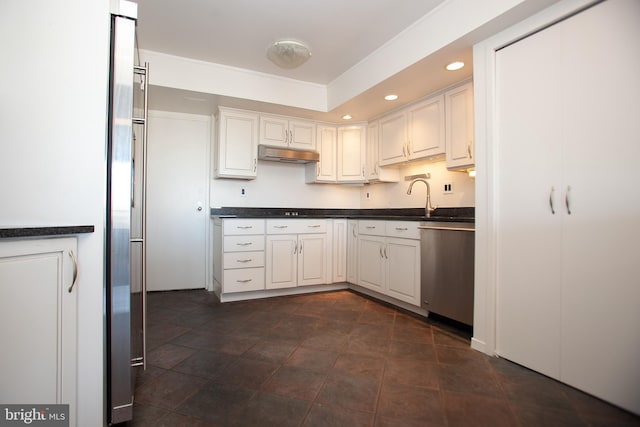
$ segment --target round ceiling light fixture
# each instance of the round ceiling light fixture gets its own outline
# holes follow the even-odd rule
[[[271,45],[267,50],[267,58],[276,65],[285,69],[293,69],[299,67],[311,57],[311,53],[308,47],[304,43],[293,40],[278,40]]]

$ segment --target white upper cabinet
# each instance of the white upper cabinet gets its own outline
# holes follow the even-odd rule
[[[246,111],[237,110],[220,107],[217,119],[217,135],[215,147],[214,174],[216,178],[229,178],[252,179],[256,178],[257,174],[258,114]]]
[[[335,183],[337,178],[336,169],[337,127],[333,126],[318,125],[316,130],[318,151],[320,155],[320,160],[315,163],[308,163],[306,166],[306,183]]]
[[[428,158],[432,158],[444,155],[445,151],[445,126],[444,95],[439,95],[428,99],[412,106],[407,111],[407,123],[408,129],[407,154],[408,160]]]
[[[313,122],[284,117],[261,114],[260,117],[260,144],[283,147],[294,149],[316,150],[316,145],[315,132],[316,126]]]
[[[403,112],[397,112],[380,119],[379,143],[380,145],[380,166],[403,163],[407,160],[406,149],[407,134],[406,123],[406,114]]]
[[[411,106],[390,114],[380,119],[380,165],[394,165],[413,160],[436,158],[443,156],[445,151],[444,95],[439,95],[427,99]]]
[[[341,182],[360,183],[365,181],[366,143],[366,127],[363,125],[354,125],[352,126],[344,126],[338,128],[337,150],[337,181]]]
[[[446,118],[446,164],[449,169],[456,169],[473,167],[475,162],[474,149],[474,120],[473,97],[473,87],[471,82],[445,92]]]
[[[368,182],[399,182],[400,178],[400,174],[398,168],[381,168],[380,164],[379,121],[376,120],[368,124],[367,132],[366,155],[366,160],[365,177]]]

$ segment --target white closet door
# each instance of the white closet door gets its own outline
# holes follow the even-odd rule
[[[499,130],[498,141],[498,161],[496,185],[498,195],[498,232],[497,247],[499,263],[497,281],[497,351],[501,356],[553,377],[559,377],[560,353],[560,250],[561,227],[560,212],[561,152],[560,147],[562,118],[557,112],[561,82],[557,75],[556,63],[561,59],[561,50],[553,48],[558,29],[550,29],[497,52],[497,97]]]
[[[209,219],[207,197],[209,150],[208,152],[210,123],[208,117],[182,114],[153,112],[149,118],[147,198],[147,287],[149,291],[204,288],[206,284],[206,223]]]
[[[567,73],[564,85],[565,155],[566,175],[563,198],[570,185],[569,204],[572,214],[565,217],[564,230],[562,316],[562,354],[561,377],[564,382],[640,414],[640,248],[640,191],[638,173],[640,154],[640,3],[636,0],[608,0],[566,21],[563,26],[565,43],[564,62]]]

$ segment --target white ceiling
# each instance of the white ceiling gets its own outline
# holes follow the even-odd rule
[[[138,47],[142,49],[260,72],[325,85],[337,78],[424,16],[448,0],[183,0],[135,0],[138,4]],[[452,44],[364,92],[328,113],[294,109],[257,102],[154,86],[149,95],[151,108],[192,113],[210,114],[220,105],[276,112],[329,121],[339,121],[342,114],[349,113],[357,120],[367,120],[470,77],[472,72],[472,45],[483,32]],[[280,69],[265,57],[267,47],[274,41],[283,38],[291,38],[308,43],[313,55],[308,62],[293,70]],[[468,65],[460,71],[448,72],[443,69],[447,62],[462,59]],[[382,97],[391,91],[401,96],[396,103],[385,102]],[[532,0],[538,10],[556,0]],[[498,23],[498,28],[508,25],[513,19]]]

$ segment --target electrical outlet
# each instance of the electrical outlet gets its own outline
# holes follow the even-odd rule
[[[241,188],[241,197],[246,197],[246,195],[247,193],[245,188]]]
[[[445,183],[443,187],[443,194],[452,194],[453,192],[453,188],[452,183]]]
[[[368,192],[366,192],[366,199],[369,199],[370,197],[370,193]]]

